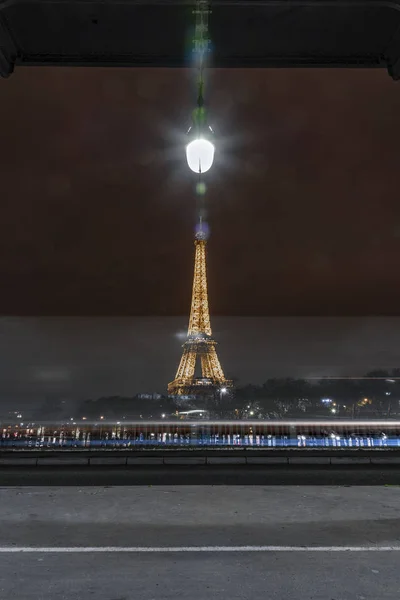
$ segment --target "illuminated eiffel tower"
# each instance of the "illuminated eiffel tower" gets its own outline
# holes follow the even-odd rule
[[[195,237],[195,261],[191,308],[187,338],[183,346],[183,354],[174,380],[168,386],[168,394],[176,396],[189,395],[204,396],[213,395],[222,390],[226,391],[232,386],[232,382],[225,377],[216,352],[216,342],[212,337],[208,301],[206,262],[206,252],[207,236],[201,220]],[[200,362],[202,377],[195,377],[196,364],[199,359]]]

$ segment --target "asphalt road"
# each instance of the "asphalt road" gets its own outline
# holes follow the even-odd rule
[[[188,597],[192,600],[268,598],[279,600],[397,600],[400,587],[399,552],[394,548],[400,548],[400,487],[280,486],[164,486],[86,487],[80,486],[0,487],[0,598],[17,598],[21,600],[80,600],[88,598],[99,600],[162,600]]]
[[[390,466],[367,465],[333,466],[306,465],[280,466],[256,465],[174,466],[141,466],[127,467],[123,466],[97,467],[78,466],[40,467],[0,467],[0,486],[42,486],[51,485],[70,486],[76,485],[85,486],[102,485],[125,486],[168,485],[340,485],[400,485],[400,465]]]

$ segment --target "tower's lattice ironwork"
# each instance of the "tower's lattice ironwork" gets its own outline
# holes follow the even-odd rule
[[[226,379],[217,355],[216,348],[217,343],[212,337],[208,300],[206,261],[206,236],[201,226],[195,236],[195,262],[191,309],[187,338],[183,346],[183,354],[176,375],[175,380],[168,385],[168,394],[178,396],[196,394],[203,395],[208,393],[213,394],[218,389],[231,387],[232,382]],[[196,364],[199,359],[202,377],[195,377]]]

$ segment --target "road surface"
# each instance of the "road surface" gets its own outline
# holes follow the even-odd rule
[[[160,600],[182,598],[194,600],[267,598],[275,600],[397,600],[400,587],[400,486],[331,486],[211,485],[97,486],[22,486],[0,487],[0,598],[17,598],[21,600],[79,600],[90,598],[98,600]]]

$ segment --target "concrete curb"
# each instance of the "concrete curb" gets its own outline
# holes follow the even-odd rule
[[[330,465],[331,461],[330,457],[308,457],[310,458],[304,457],[289,457],[288,459],[288,463],[291,464],[319,464]],[[369,461],[369,458],[365,460]]]
[[[37,466],[70,465],[89,465],[89,458],[77,457],[71,457],[68,456],[64,457],[41,457],[37,459]],[[13,464],[17,464],[16,460]]]
[[[207,457],[206,462],[206,464],[217,464],[215,465],[222,464],[246,464],[246,457]]]
[[[353,457],[355,458],[349,457],[331,457],[331,464],[334,465],[345,465],[343,464],[350,465],[367,464],[371,464],[371,458]]]
[[[247,457],[247,464],[278,464],[282,465],[284,464],[288,464],[289,459],[285,457]]]
[[[380,465],[385,464],[400,464],[400,458],[398,457],[378,457],[376,458],[372,457],[371,459],[371,463]]]
[[[358,465],[383,465],[400,466],[400,456],[384,456],[380,455],[367,457],[355,456],[269,456],[173,456],[169,455],[163,456],[74,456],[69,454],[62,456],[43,456],[35,457],[13,456],[0,458],[0,468],[21,467],[52,466],[56,467],[71,466],[149,466],[198,465],[274,465],[283,467],[288,465],[293,467],[303,465],[339,466]]]
[[[128,459],[125,457],[101,457],[103,458],[97,457],[92,457],[88,459],[88,464],[91,466],[102,465],[100,466],[111,465],[126,465]]]
[[[205,465],[206,463],[206,457],[167,457],[165,458],[164,459],[163,464],[168,465],[177,465],[200,464]]]

